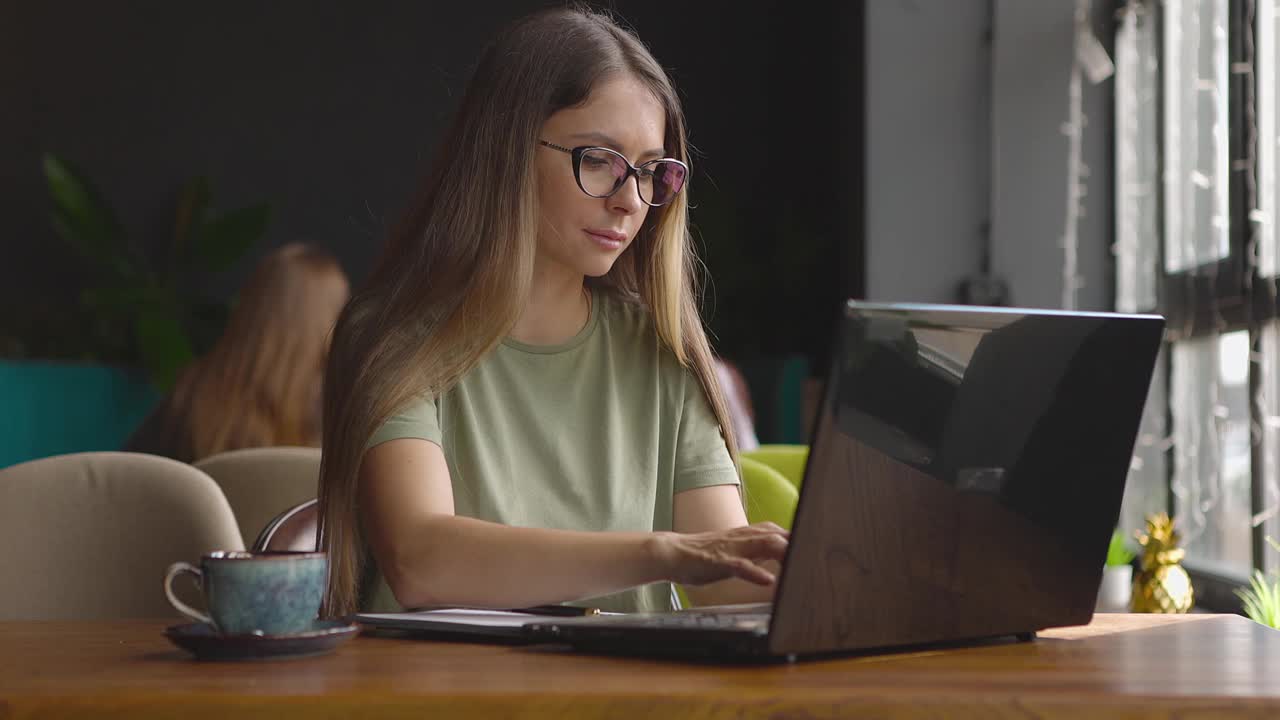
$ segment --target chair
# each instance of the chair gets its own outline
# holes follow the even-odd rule
[[[750,523],[771,521],[785,528],[790,529],[798,501],[798,490],[788,479],[776,470],[762,462],[743,455],[739,457],[746,503],[747,518]]]
[[[779,444],[764,444],[753,450],[740,452],[741,457],[748,458],[768,465],[788,479],[797,489],[801,486],[805,467],[809,452],[809,446],[805,445]]]
[[[157,456],[116,452],[92,452],[56,456],[22,463],[0,471],[0,576],[8,589],[0,595],[0,620],[104,619],[176,616],[160,586],[166,567],[178,560],[194,561],[212,550],[242,550],[244,546],[233,512],[216,483],[204,473],[186,464]]]
[[[317,548],[318,518],[318,500],[313,498],[281,512],[264,527],[251,546],[254,552],[273,551],[313,551]]]
[[[285,510],[317,497],[321,450],[309,447],[263,447],[226,451],[200,460],[193,465],[214,479],[221,488],[237,518],[245,546],[251,547],[259,531]]]

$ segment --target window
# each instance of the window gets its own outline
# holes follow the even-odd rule
[[[1153,383],[1133,460],[1121,521],[1126,529],[1138,528],[1147,513],[1169,508],[1177,517],[1188,553],[1186,562],[1207,607],[1231,609],[1236,601],[1229,590],[1244,583],[1252,569],[1280,564],[1262,541],[1266,535],[1280,538],[1280,331],[1276,319],[1277,234],[1275,222],[1280,203],[1277,169],[1280,117],[1276,38],[1280,25],[1280,0],[1129,0],[1121,13],[1116,36],[1116,301],[1119,312],[1162,312],[1169,321],[1166,347]]]
[[[1248,385],[1248,334],[1245,330],[1178,341],[1172,347],[1171,413],[1173,420],[1173,454],[1172,494],[1190,565],[1202,567],[1224,577],[1246,577],[1251,570],[1250,525],[1251,520]]]
[[[1280,3],[1275,0],[1259,0],[1256,10],[1256,100],[1257,210],[1249,215],[1255,229],[1253,248],[1257,258],[1257,276],[1254,280],[1254,303],[1259,335],[1256,380],[1258,394],[1255,408],[1256,432],[1260,457],[1257,462],[1262,480],[1254,489],[1258,523],[1264,535],[1280,540],[1280,320],[1277,316],[1277,280],[1280,276],[1280,184],[1280,50]],[[1280,569],[1280,557],[1264,551],[1262,561],[1254,564],[1265,569]]]
[[[1116,239],[1117,309],[1122,312],[1142,312],[1158,310],[1158,284],[1160,277],[1159,99],[1158,42],[1154,13],[1141,6],[1132,6],[1118,25],[1115,47],[1115,95]],[[1146,515],[1169,508],[1167,453],[1167,353],[1163,353],[1157,362],[1134,453],[1120,520],[1121,528],[1141,528]]]
[[[1165,0],[1163,68],[1164,142],[1164,267],[1167,274],[1193,271],[1229,257],[1228,172],[1228,100],[1226,75],[1228,62],[1227,41],[1228,0]]]

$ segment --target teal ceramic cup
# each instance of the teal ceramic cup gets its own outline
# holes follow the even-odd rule
[[[194,620],[211,624],[221,633],[229,635],[249,634],[274,635],[297,633],[313,629],[321,605],[327,578],[327,555],[323,552],[219,552],[204,555],[198,567],[179,561],[169,567],[164,578],[164,588],[169,601],[176,609]],[[193,575],[201,588],[208,610],[207,614],[185,604],[175,596],[172,585],[175,578],[183,573]]]

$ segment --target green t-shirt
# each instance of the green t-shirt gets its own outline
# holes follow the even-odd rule
[[[397,438],[421,438],[441,445],[448,463],[456,514],[515,526],[597,531],[671,531],[674,493],[699,487],[738,483],[738,476],[708,401],[697,380],[660,341],[646,309],[599,290],[593,293],[589,320],[578,334],[559,346],[531,346],[507,338],[456,385],[435,400],[425,398],[388,421],[371,437],[368,447]],[[656,583],[579,603],[621,613],[671,609],[669,583]],[[395,611],[400,609],[381,576],[374,573],[361,604],[366,611]]]

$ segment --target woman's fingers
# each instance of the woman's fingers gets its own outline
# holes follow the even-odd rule
[[[780,561],[784,559],[788,545],[788,539],[779,535],[767,535],[753,539],[749,548],[749,557],[753,560],[763,559]]]
[[[746,526],[748,527],[770,532],[781,535],[784,537],[789,537],[789,531],[770,521],[765,521]]]
[[[781,562],[785,555],[788,542],[781,529],[776,526],[772,529],[751,526],[743,529],[752,531],[745,537],[735,539],[729,548],[725,548],[721,563],[729,568],[735,576],[752,583],[765,586],[772,585],[776,580],[776,575],[758,563],[771,560]]]
[[[747,526],[752,532],[740,538],[735,539],[740,545],[736,553],[754,559],[767,559],[781,561],[785,555],[789,540],[786,531],[776,526],[771,529]]]
[[[776,580],[774,574],[765,568],[748,560],[737,558],[731,565],[735,575],[740,578],[751,583],[763,586],[768,586],[773,584]]]
[[[770,586],[777,580],[774,573],[760,564],[772,561],[782,561],[786,553],[789,533],[774,523],[758,523],[726,530],[687,535],[665,535],[672,550],[670,578],[678,582],[699,585],[735,576],[757,585]]]

